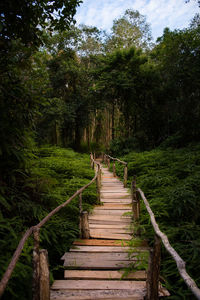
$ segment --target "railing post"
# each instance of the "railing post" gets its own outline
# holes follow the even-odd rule
[[[100,166],[101,165],[97,164],[97,169],[98,167],[97,173],[96,184],[96,188],[97,192],[98,202],[100,202],[100,195],[101,181],[101,171]]]
[[[40,300],[40,265],[39,248],[39,228],[34,228],[33,231],[34,244],[33,249],[33,288],[32,286],[33,292],[33,300]]]
[[[107,162],[108,170],[110,169],[110,158],[107,158]]]
[[[49,270],[48,257],[48,253],[46,249],[43,249],[39,250],[40,270],[40,300],[50,300],[50,285]]]
[[[81,215],[81,228],[82,232],[81,233],[81,237],[84,239],[89,239],[90,237],[89,225],[88,218],[88,213],[87,211],[83,211]]]
[[[115,161],[113,161],[113,176],[116,177],[116,168]]]
[[[134,176],[134,178],[131,184],[131,188],[132,200],[132,210],[134,218],[134,221],[138,221],[139,218],[138,213],[137,197],[136,194],[136,176]]]
[[[155,235],[154,244],[154,248],[150,250],[149,258],[149,262],[147,274],[147,282],[146,280],[147,292],[146,299],[149,300],[158,300],[159,298],[159,277],[160,271],[161,251],[161,240],[159,236],[157,235]]]
[[[81,237],[82,234],[82,193],[80,193],[79,196],[79,231]]]
[[[91,166],[93,170],[94,168],[94,156],[91,152],[90,159],[91,157]]]
[[[124,168],[124,186],[126,189],[127,185],[127,178],[128,172],[127,163]]]

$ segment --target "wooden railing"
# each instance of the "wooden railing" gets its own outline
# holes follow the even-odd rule
[[[186,270],[186,264],[183,260],[175,250],[170,244],[167,236],[160,230],[158,225],[155,219],[155,216],[150,207],[149,203],[146,198],[143,192],[140,188],[136,188],[136,176],[131,183],[132,205],[133,217],[136,224],[139,220],[140,214],[140,198],[144,201],[145,206],[150,217],[151,223],[153,227],[155,232],[154,243],[154,247],[150,251],[146,283],[147,287],[147,291],[146,300],[155,300],[159,299],[159,276],[160,270],[161,248],[161,240],[166,250],[171,254],[171,255],[175,261],[180,275],[188,287],[196,297],[196,298],[200,300],[200,290],[193,279],[189,275]],[[104,154],[104,164],[105,162],[110,169],[110,160],[111,158],[114,162],[117,161],[123,164],[127,167],[127,163],[120,160],[112,157],[108,155]],[[113,166],[113,175],[116,176],[116,170]],[[126,172],[126,184],[127,182],[127,170]]]
[[[96,162],[92,153],[90,157],[91,161],[91,164],[94,169],[96,164],[96,172],[94,178],[86,185],[81,188],[75,193],[65,202],[57,207],[52,211],[43,219],[36,225],[28,229],[20,241],[17,248],[14,253],[10,263],[0,283],[0,299],[3,294],[14,269],[22,251],[25,244],[28,238],[33,234],[34,241],[33,252],[33,300],[50,300],[49,272],[48,263],[48,255],[47,250],[39,248],[40,234],[40,228],[54,215],[63,208],[67,206],[73,199],[79,196],[79,202],[80,222],[79,220],[80,236],[82,238],[89,238],[88,212],[82,210],[82,192],[94,182],[96,181],[98,199],[100,199],[101,173],[101,168],[100,163]]]
[[[110,162],[112,159],[113,163],[113,174],[115,178],[116,176],[116,164],[115,162],[117,161],[122,164],[124,165],[124,187],[127,187],[127,177],[128,175],[127,162],[122,161],[117,158],[114,158],[109,155],[105,154],[103,156],[103,160],[108,166],[109,169],[110,167]]]

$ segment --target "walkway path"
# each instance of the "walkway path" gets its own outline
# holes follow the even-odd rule
[[[131,219],[130,213],[131,211],[131,197],[129,191],[123,187],[123,185],[119,179],[114,177],[112,173],[106,168],[102,168],[103,175],[102,175],[101,198],[102,205],[95,207],[92,214],[89,217],[90,239],[76,240],[69,252],[65,253],[63,257],[65,270],[64,275],[65,280],[58,280],[54,281],[51,291],[51,300],[62,300],[105,299],[115,300],[119,299],[134,300],[139,300],[144,299],[146,288],[146,273],[144,270],[132,272],[126,277],[121,279],[123,273],[122,268],[127,267],[131,264],[139,264],[139,255],[146,253],[148,249],[144,242],[139,247],[135,247],[131,257],[129,257],[128,250],[128,240],[132,238]]]

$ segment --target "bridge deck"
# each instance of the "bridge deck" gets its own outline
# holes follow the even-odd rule
[[[133,247],[130,256],[129,246],[128,241],[133,238],[133,229],[131,213],[131,196],[129,190],[123,187],[121,181],[117,178],[106,168],[102,166],[101,197],[101,201],[102,205],[96,206],[93,211],[89,216],[90,239],[80,240],[75,241],[69,252],[65,253],[62,258],[66,269],[64,273],[64,280],[55,280],[51,288],[51,300],[67,300],[100,299],[113,299],[139,300],[144,299],[146,291],[146,270],[136,270],[141,265],[148,256],[148,249],[147,244],[143,241]],[[131,272],[124,278],[122,269],[131,266],[135,267],[135,271]],[[160,296],[167,296],[167,291],[160,287]]]

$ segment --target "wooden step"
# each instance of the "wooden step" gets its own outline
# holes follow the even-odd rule
[[[110,246],[75,246],[71,248],[70,247],[70,252],[101,252],[118,252],[116,253],[123,252],[128,252],[129,247]]]
[[[90,230],[90,236],[91,238],[108,239],[113,239],[120,240],[118,239],[125,240],[131,240],[132,236],[132,235],[124,233],[113,233],[108,231],[106,232],[107,231],[102,231],[102,232],[94,230]]]
[[[115,203],[117,204],[109,203],[104,203],[103,205],[97,206],[96,205],[95,210],[96,210],[100,209],[98,210],[115,209],[117,210],[120,209],[118,210],[122,209],[126,209],[131,211],[132,209],[132,205],[130,204],[125,204]]]
[[[142,290],[144,293],[146,286],[146,282],[144,281],[130,281],[122,280],[118,281],[114,280],[55,280],[51,288],[53,289],[57,289],[78,290],[116,290],[131,290],[139,293]]]
[[[118,215],[120,216],[113,215],[112,217],[108,215],[104,214],[106,215],[100,214],[101,215],[97,214],[94,213],[93,215],[89,215],[89,222],[92,221],[105,221],[109,224],[113,224],[111,223],[113,222],[130,223],[132,219],[130,216],[122,215],[123,216]]]
[[[125,199],[121,198],[117,198],[111,197],[113,198],[109,197],[105,198],[101,197],[101,203],[108,203],[112,204],[110,203],[117,204],[131,204],[132,202],[132,200],[128,198],[123,198]]]
[[[64,274],[64,278],[67,279],[77,279],[82,280],[86,279],[93,280],[103,280],[107,279],[112,280],[119,280],[123,278],[123,280],[146,280],[146,271],[141,271],[131,272],[125,277],[123,277],[124,272],[122,271],[110,271],[105,270],[101,271],[91,270],[65,270]]]
[[[93,228],[102,229],[123,229],[128,231],[132,231],[130,230],[130,226],[129,224],[125,225],[117,224],[97,224],[93,223],[95,224],[90,223],[90,229],[95,229]]]
[[[128,266],[132,263],[134,263],[136,267],[140,265],[140,255],[138,255],[138,253],[133,254],[130,259],[127,253],[123,252],[115,253],[91,253],[67,252],[69,253],[65,253],[62,259],[64,259],[64,267],[72,269],[88,269],[95,270],[93,269],[100,270],[118,270]]]
[[[95,239],[80,239],[73,242],[73,245],[80,245],[97,246],[115,246],[120,247],[125,246],[129,246],[129,243],[126,241],[107,240]],[[144,245],[143,241],[140,246],[143,245],[144,247]],[[145,243],[145,246],[147,246],[147,243]]]
[[[145,298],[144,297],[141,293],[139,294],[132,290],[65,290],[67,289],[59,291],[60,290],[52,290],[51,293],[51,300],[96,300],[100,299],[113,300],[142,300]]]
[[[104,209],[106,208],[102,209],[98,208],[98,209],[95,208],[91,214],[91,216],[94,215],[110,215],[121,216],[119,215],[123,216],[123,215],[128,213],[129,215],[133,213],[132,212],[130,209],[120,209],[122,210],[118,209],[119,210],[113,209]]]

